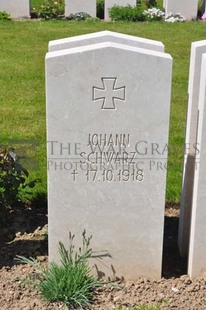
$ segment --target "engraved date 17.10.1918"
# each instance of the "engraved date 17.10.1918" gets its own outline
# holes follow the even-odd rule
[[[110,169],[106,170],[101,170],[91,169],[86,171],[85,175],[87,182],[117,182],[122,182],[120,181],[126,182],[130,181],[137,182],[142,182],[144,179],[144,171],[141,169],[136,169],[130,170],[126,169],[122,170],[114,170]]]

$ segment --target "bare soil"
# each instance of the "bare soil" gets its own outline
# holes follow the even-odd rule
[[[177,238],[179,209],[179,205],[167,205],[165,213],[164,250],[163,257],[163,270],[162,279],[158,281],[144,278],[140,278],[135,282],[117,282],[112,285],[106,285],[96,291],[92,308],[95,310],[99,309],[110,310],[121,305],[123,310],[144,303],[150,305],[162,302],[161,310],[162,309],[206,310],[206,275],[193,281],[192,282],[186,274],[187,266],[187,261],[179,256],[177,245]],[[64,305],[56,303],[49,304],[43,301],[37,290],[22,281],[20,277],[25,277],[34,271],[31,266],[18,264],[15,259],[16,255],[36,258],[40,261],[42,265],[47,265],[48,260],[47,251],[47,216],[46,199],[41,197],[28,206],[18,206],[14,209],[11,209],[5,222],[1,227],[0,234],[0,310],[11,310],[42,310],[65,309]],[[162,303],[164,299],[166,303]]]

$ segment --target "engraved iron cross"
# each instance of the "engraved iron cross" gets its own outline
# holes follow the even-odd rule
[[[117,88],[115,87],[117,78],[107,77],[103,78],[101,78],[103,86],[103,88],[93,87],[92,95],[92,99],[93,101],[102,100],[102,105],[101,109],[116,109],[115,103],[117,99],[118,100],[125,101],[125,91],[126,87],[125,86]]]

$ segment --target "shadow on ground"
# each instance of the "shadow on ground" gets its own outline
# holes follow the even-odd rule
[[[48,249],[47,234],[45,230],[48,221],[47,216],[47,200],[45,195],[39,195],[28,204],[24,205],[20,204],[16,205],[14,208],[10,209],[5,220],[3,225],[1,225],[0,234],[0,268],[4,266],[12,266],[16,263],[15,259],[16,255],[19,255],[27,257],[32,257],[43,256],[48,254]],[[18,236],[16,240],[14,236]]]
[[[163,249],[163,255],[162,272],[162,276],[166,278],[176,277],[180,277],[182,275],[187,274],[187,259],[185,258],[181,258],[179,254],[178,246],[177,242],[178,238],[178,234],[179,216],[177,216],[175,210],[179,210],[179,205],[173,205],[172,208],[174,210],[174,214],[171,214],[171,216],[165,216],[164,238]]]
[[[15,257],[18,255],[35,258],[38,256],[44,256],[48,255],[48,245],[47,236],[45,233],[45,228],[47,224],[47,200],[45,196],[38,196],[28,205],[24,206],[20,205],[10,212],[3,228],[1,226],[0,237],[0,268],[4,266],[13,266],[16,262]],[[162,276],[166,278],[177,277],[187,273],[187,260],[180,257],[177,244],[179,216],[177,215],[179,207],[178,205],[169,206],[170,210],[170,216],[165,216],[164,240],[163,253]],[[16,234],[24,235],[25,232],[26,237],[22,240],[21,238],[14,239]],[[44,232],[42,233],[42,228],[44,228]]]

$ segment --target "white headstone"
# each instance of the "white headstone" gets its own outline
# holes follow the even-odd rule
[[[197,18],[198,4],[198,0],[165,0],[164,4],[165,6],[165,14],[167,15],[171,13],[174,14],[178,13],[182,15],[186,20],[196,19]]]
[[[206,271],[206,234],[205,230],[206,226],[206,189],[205,191],[206,183],[206,53],[202,57],[202,64],[200,85],[199,108],[198,129],[197,138],[197,142],[199,146],[199,153],[196,157],[197,167],[195,171],[194,186],[192,209],[191,229],[190,240],[189,254],[188,267],[188,273],[191,278],[202,276]]]
[[[88,14],[93,17],[96,17],[96,0],[65,0],[65,16],[69,16],[69,15],[78,13],[83,12]]]
[[[50,260],[58,261],[58,241],[67,244],[69,231],[75,234],[80,245],[83,229],[93,236],[92,246],[94,251],[106,250],[113,256],[101,262],[95,262],[98,270],[111,278],[115,275],[127,279],[135,279],[140,275],[156,278],[160,278],[161,274],[166,174],[166,159],[160,161],[158,153],[153,151],[158,147],[163,148],[168,141],[172,62],[171,56],[163,53],[110,42],[67,49],[48,53],[46,59],[47,108],[48,170],[49,236],[49,252]]]
[[[104,2],[105,18],[107,21],[109,18],[109,9],[110,9],[114,6],[128,6],[128,5],[132,6],[136,6],[136,0],[105,0]]]
[[[0,0],[0,11],[5,11],[10,14],[11,17],[14,18],[18,18],[25,17],[29,18],[30,16],[30,0]]]
[[[144,48],[147,49],[151,49],[155,51],[164,52],[164,46],[161,42],[134,36],[123,34],[118,33],[110,31],[102,31],[100,32],[99,32],[88,34],[71,37],[52,41],[49,42],[49,51],[51,52],[63,49],[66,49],[80,46],[94,44],[109,41],[113,42],[126,44],[131,46]]]
[[[198,109],[198,104],[200,84],[200,77],[202,58],[202,54],[206,52],[206,40],[201,41],[193,42],[191,46],[190,65],[189,75],[188,96],[188,102],[187,119],[186,128],[185,149],[184,160],[183,173],[182,190],[180,212],[179,234],[178,239],[179,247],[181,256],[187,256],[189,247],[189,239],[191,218],[192,198],[193,192],[194,174],[196,166],[195,154],[198,152],[198,146],[196,146],[197,127]]]

